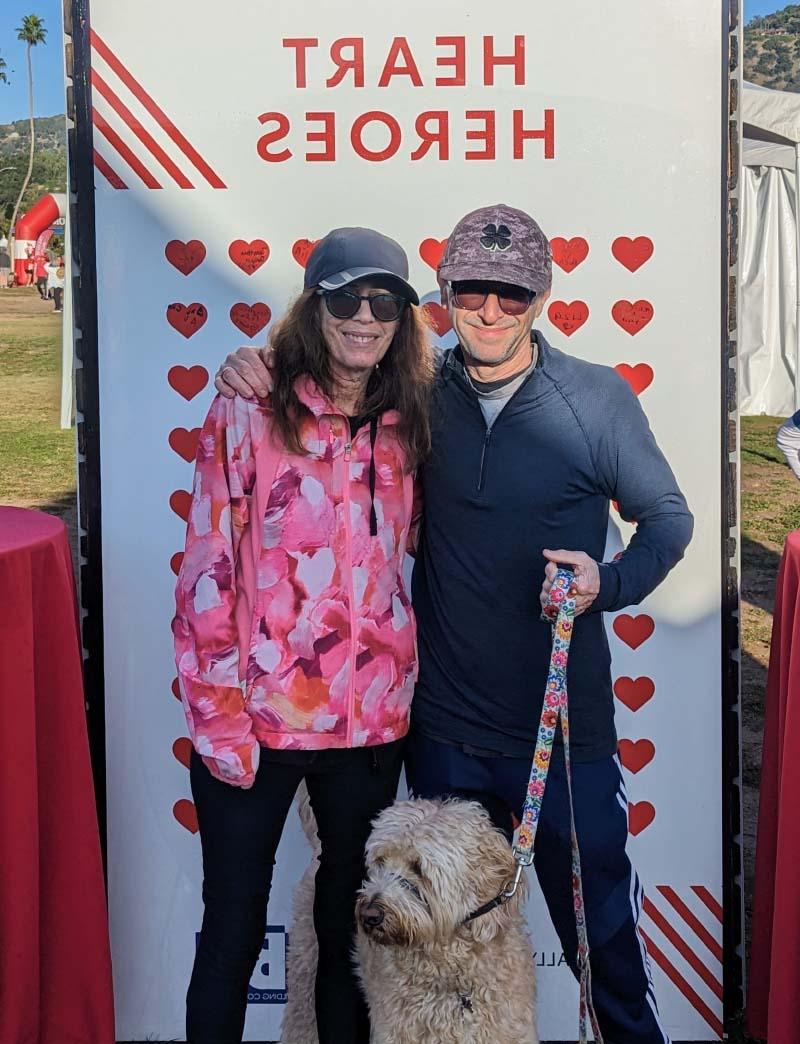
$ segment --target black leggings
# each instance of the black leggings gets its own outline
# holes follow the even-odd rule
[[[253,787],[247,791],[216,780],[193,751],[190,772],[202,846],[204,917],[187,998],[187,1041],[191,1044],[240,1044],[245,1020],[248,984],[265,936],[267,908],[275,858],[283,827],[299,783],[305,778],[321,841],[320,865],[317,873],[314,916],[319,952],[315,1000],[320,1044],[369,1044],[368,1012],[352,966],[355,897],[364,877],[363,854],[372,819],[395,798],[401,765],[403,740],[377,747],[318,751],[263,751]]]

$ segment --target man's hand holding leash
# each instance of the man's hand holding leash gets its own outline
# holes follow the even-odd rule
[[[540,601],[543,608],[547,605],[553,581],[560,565],[572,566],[574,574],[574,581],[571,590],[576,594],[576,617],[589,609],[600,591],[600,574],[597,562],[584,552],[578,551],[543,549],[543,555],[549,561],[545,568],[545,578],[540,595]]]

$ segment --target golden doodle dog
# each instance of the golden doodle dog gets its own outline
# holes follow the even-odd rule
[[[471,920],[470,915],[499,895],[515,877],[515,863],[507,840],[494,828],[485,810],[475,802],[413,800],[398,802],[377,817],[366,850],[367,874],[357,905],[358,929],[356,959],[369,1006],[372,1029],[371,1044],[537,1044],[534,962],[521,908],[525,893],[524,880],[511,900]],[[283,1044],[317,1044],[313,1015],[300,1020],[292,1009],[292,972],[290,967],[290,995],[282,1037]],[[296,925],[290,933],[290,956],[301,944],[296,929],[311,922],[296,909]],[[303,991],[295,981],[295,990],[309,998],[311,984]]]

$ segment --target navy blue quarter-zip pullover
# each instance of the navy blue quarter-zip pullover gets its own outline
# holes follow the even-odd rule
[[[692,534],[692,516],[634,394],[613,369],[581,361],[552,348],[537,330],[538,362],[488,429],[477,395],[464,370],[460,348],[448,353],[439,375],[433,409],[433,451],[424,468],[424,525],[413,576],[413,602],[418,622],[420,673],[412,709],[413,726],[431,737],[511,756],[533,755],[549,661],[551,629],[540,617],[539,596],[546,566],[543,548],[581,550],[601,563],[606,541],[609,501],[617,500],[623,517],[637,521],[636,533],[619,561],[600,565],[601,589],[590,610],[576,620],[569,665],[570,737],[574,760],[586,761],[611,755],[616,748],[610,661],[602,614],[637,604],[653,590],[681,558]]]

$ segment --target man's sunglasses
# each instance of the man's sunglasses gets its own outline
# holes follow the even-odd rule
[[[338,319],[351,319],[360,311],[362,301],[367,301],[374,318],[382,322],[394,322],[400,318],[406,303],[404,298],[388,292],[369,295],[359,295],[344,289],[337,290],[318,290],[317,293],[324,297],[327,309],[332,316]]]
[[[454,281],[451,285],[455,307],[471,311],[476,311],[483,307],[490,294],[496,294],[500,309],[507,315],[520,315],[526,312],[535,296],[534,292],[526,288],[511,284],[482,280]]]

